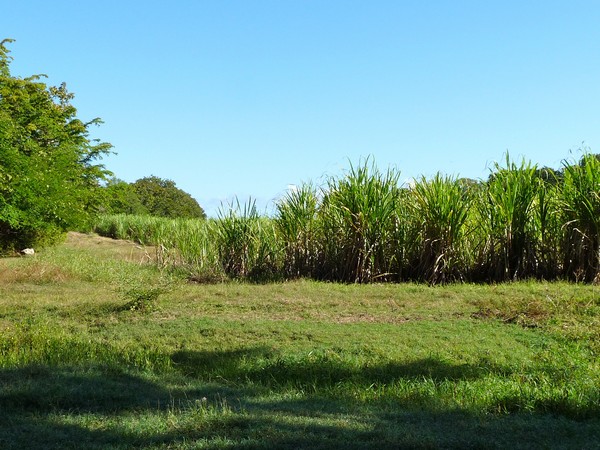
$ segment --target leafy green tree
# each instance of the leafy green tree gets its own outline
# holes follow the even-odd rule
[[[94,211],[101,181],[109,173],[96,161],[110,150],[111,144],[97,142],[89,138],[89,126],[101,123],[98,118],[84,124],[76,115],[77,111],[71,104],[74,95],[68,92],[64,83],[57,87],[51,87],[40,81],[42,77],[38,75],[25,78],[12,76],[10,72],[11,57],[6,45],[11,40],[0,41],[0,250],[6,251],[30,246],[47,244],[59,238],[66,230],[83,225]]]
[[[127,214],[142,215],[149,214],[148,209],[144,206],[133,185],[117,178],[111,178],[104,189],[103,208],[105,212],[115,214]]]
[[[150,176],[138,180],[132,184],[143,205],[151,215],[174,218],[180,217],[189,218],[205,218],[206,214],[202,208],[198,203],[191,195],[176,187],[176,184],[172,180],[164,179],[154,176]]]

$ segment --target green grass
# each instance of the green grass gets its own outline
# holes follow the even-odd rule
[[[0,259],[0,448],[429,448],[597,448],[600,444],[600,288],[592,285],[528,282],[497,285],[460,284],[432,287],[419,284],[389,284],[347,285],[300,280],[286,283],[260,284],[238,283],[194,284],[147,263],[154,251],[102,238],[71,234],[66,244],[31,258]],[[130,308],[133,299],[143,300],[148,293],[151,308]]]

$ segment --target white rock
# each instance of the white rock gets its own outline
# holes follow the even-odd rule
[[[25,248],[27,249],[23,249],[20,253],[23,255],[27,256],[31,256],[35,254],[35,252],[33,248]]]

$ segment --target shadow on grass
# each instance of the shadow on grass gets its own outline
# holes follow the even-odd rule
[[[362,363],[334,354],[325,353],[298,357],[289,356],[281,357],[267,348],[251,348],[237,351],[183,351],[175,353],[172,358],[175,368],[186,376],[204,380],[222,380],[237,386],[249,385],[275,391],[299,391],[314,397],[333,398],[339,401],[386,402],[393,401],[400,408],[440,411],[447,410],[452,391],[459,384],[470,381],[471,394],[458,394],[472,396],[471,400],[464,400],[481,413],[518,413],[553,414],[576,420],[600,418],[600,405],[598,391],[590,386],[585,392],[577,392],[564,380],[555,386],[547,383],[548,376],[552,377],[556,371],[540,368],[530,381],[516,382],[522,375],[514,377],[513,369],[482,359],[475,364],[457,364],[430,357],[404,362],[387,361]],[[543,387],[536,387],[536,377],[542,379]],[[477,386],[477,380],[488,378]],[[492,386],[492,392],[485,391]]]
[[[231,351],[181,351],[174,354],[172,360],[178,371],[187,376],[199,378],[209,378],[218,377],[235,381],[249,381],[269,386],[310,385],[321,388],[326,388],[342,382],[347,382],[359,385],[388,384],[401,379],[430,379],[436,382],[443,381],[473,380],[491,373],[510,375],[510,370],[483,360],[478,364],[453,364],[431,357],[402,363],[392,362],[364,365],[355,365],[341,359],[335,355],[322,354],[304,357],[300,359],[289,358],[281,358],[266,347]]]
[[[78,368],[74,367],[48,367],[32,365],[26,367],[0,370],[0,449],[105,448],[122,448],[143,447],[177,443],[191,436],[173,430],[161,431],[157,421],[166,421],[165,416],[184,410],[194,404],[193,396],[216,398],[228,391],[205,385],[201,390],[180,388],[168,389],[141,375],[135,375],[120,370],[95,367]],[[210,432],[203,431],[195,435],[202,437],[211,436]]]
[[[290,394],[289,385],[314,385],[323,390],[349,379],[357,386],[390,383],[401,378],[474,379],[482,375],[482,370],[469,366],[453,366],[430,358],[407,364],[386,364],[370,367],[347,367],[322,358],[314,361],[283,361],[272,357],[267,349],[258,348],[232,352],[179,352],[172,357],[180,375],[172,374],[161,377],[98,367],[53,367],[33,366],[0,370],[0,449],[43,448],[264,448],[505,448],[551,448],[555,446],[573,448],[591,448],[600,441],[600,425],[597,416],[583,422],[538,412],[498,416],[429,407],[406,409],[388,400],[359,402],[347,397]],[[262,369],[255,369],[251,359],[264,358]]]

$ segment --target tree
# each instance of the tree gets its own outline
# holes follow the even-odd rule
[[[190,218],[205,218],[206,214],[198,203],[191,195],[176,187],[175,182],[154,176],[150,176],[138,180],[132,184],[143,205],[151,215],[175,218],[179,217]]]
[[[117,178],[112,178],[107,184],[104,190],[103,203],[103,208],[105,212],[113,214],[135,214],[140,215],[149,214],[148,209],[144,206],[133,185]]]
[[[26,78],[13,77],[10,72],[11,59],[6,44],[12,40],[0,41],[0,251],[12,250],[35,245],[41,245],[53,242],[69,229],[84,224],[94,210],[101,182],[108,174],[103,166],[95,162],[110,151],[111,145],[90,139],[89,128],[101,122],[98,118],[86,123],[78,119],[76,108],[70,104],[74,94],[68,92],[64,83],[57,87],[51,87],[40,81],[43,75],[36,75]]]

